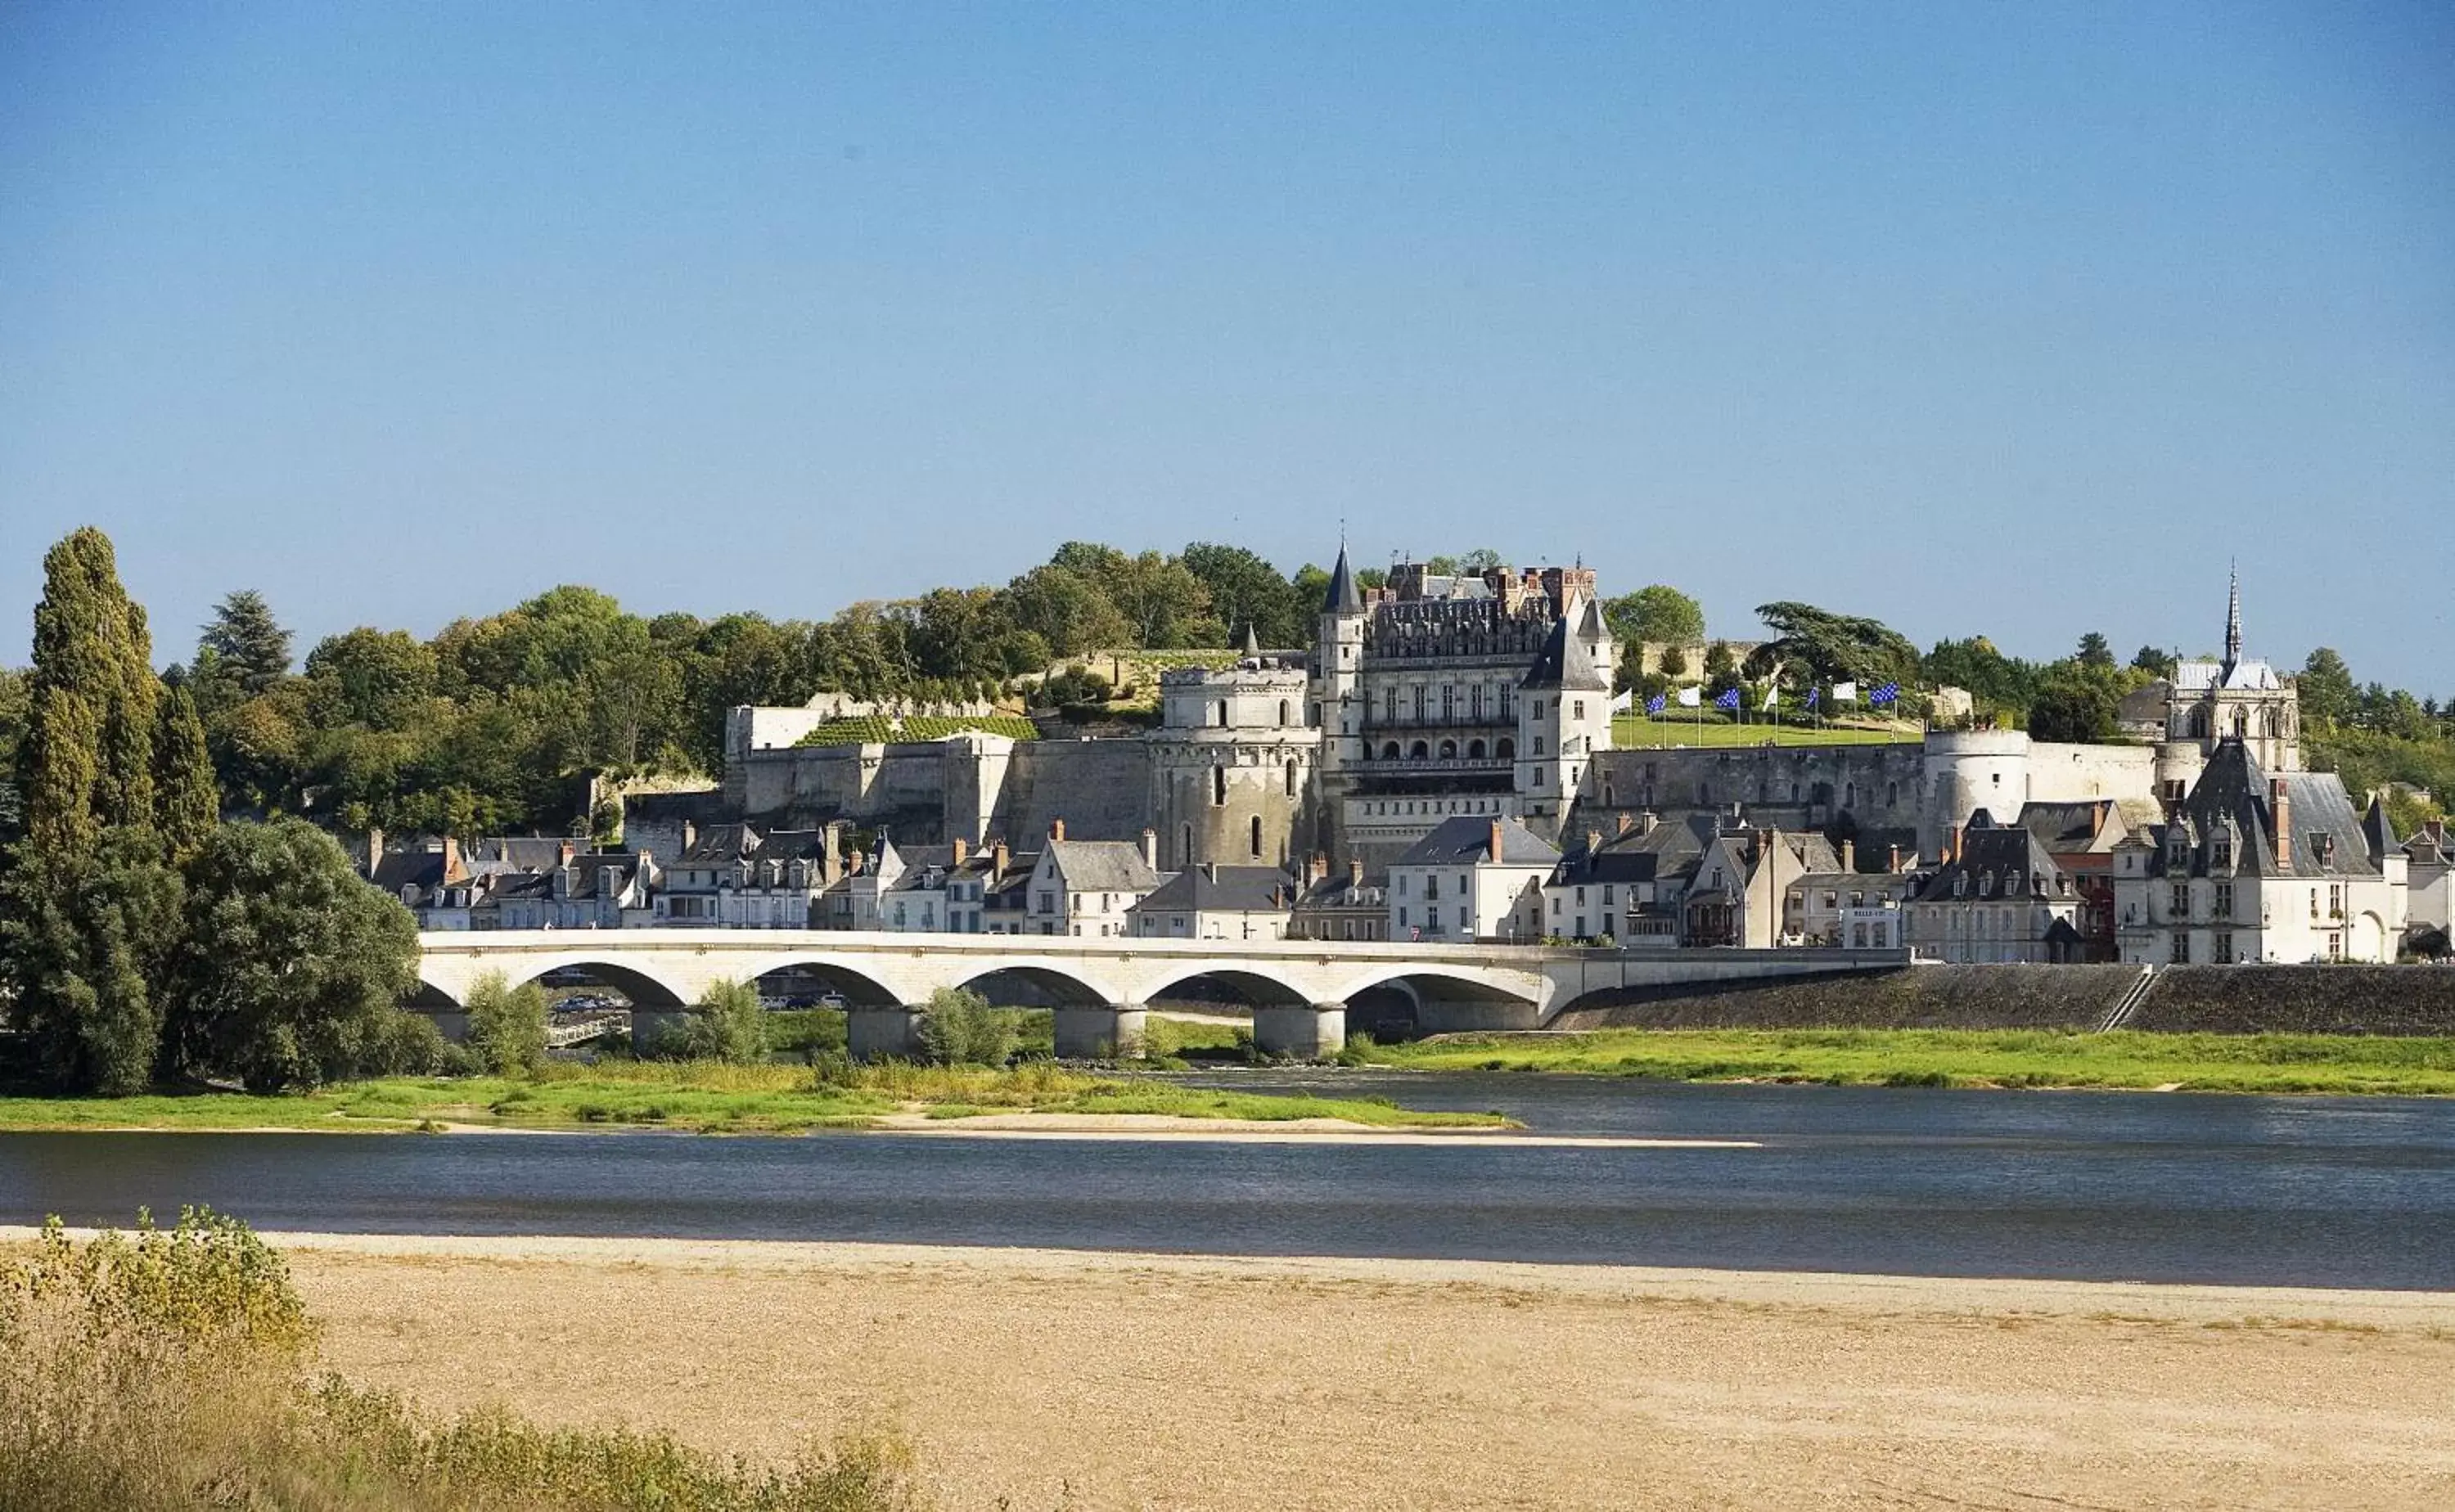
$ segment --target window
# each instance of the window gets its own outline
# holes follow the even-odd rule
[[[1289,710],[1289,705],[1288,701],[1283,699],[1278,703],[1278,722],[1282,727],[1289,723],[1288,716]]]
[[[2189,887],[2187,882],[2172,883],[2169,913],[2175,919],[2187,919],[2190,915],[2190,905]]]
[[[1471,927],[1469,908],[1462,904],[1458,910],[1457,923],[1461,932],[1470,932]]]
[[[1035,911],[1043,913],[1054,912],[1053,894],[1043,891],[1036,895]]]
[[[1573,718],[1582,721],[1586,716],[1586,706],[1583,699],[1573,701]]]
[[[1227,796],[1227,781],[1224,766],[1214,765],[1212,776],[1212,802],[1215,807],[1225,805]]]
[[[1384,704],[1385,723],[1395,725],[1398,718],[1398,696],[1396,688],[1392,687],[1385,690]]]
[[[1249,849],[1251,857],[1255,859],[1263,858],[1264,851],[1263,821],[1259,816],[1254,816],[1249,822]]]
[[[2229,881],[2221,881],[2213,884],[2213,915],[2218,919],[2228,920],[2232,917],[2234,906],[2234,885]],[[2228,957],[2230,952],[2219,951],[2221,958]]]
[[[1184,866],[1193,864],[1193,832],[1190,824],[1185,824],[1181,830],[1181,851],[1179,859]]]
[[[1614,888],[1613,884],[1605,884],[1602,889],[1601,899],[1602,904],[1607,908],[1614,904]]]
[[[1441,717],[1444,724],[1455,722],[1455,715],[1456,690],[1454,686],[1444,684],[1441,694]]]
[[[1420,725],[1428,720],[1429,687],[1418,685],[1412,691],[1414,721]]]
[[[1537,733],[1532,738],[1532,754],[1538,757],[1546,754],[1546,736]]]
[[[1581,907],[1587,902],[1587,890],[1583,885],[1575,888],[1575,902]]]
[[[1532,711],[1532,716],[1538,720],[1542,718],[1544,712],[1544,701],[1538,698],[1533,703]]]
[[[1228,722],[1228,704],[1226,700],[1222,699],[1214,702],[1214,721],[1216,725],[1223,727],[1227,726]]]
[[[1284,778],[1284,791],[1286,796],[1292,796],[1297,795],[1299,786],[1298,764],[1295,760],[1291,759],[1285,764]]]
[[[2190,937],[2187,931],[2175,931],[2172,936],[2170,960],[2175,964],[2189,964],[2191,959]]]
[[[1551,912],[1556,917],[1560,916],[1562,912],[1563,899],[1556,894],[1551,897]]]
[[[2217,932],[2213,937],[2212,959],[2218,963],[2232,963],[2236,958],[2233,937],[2231,932]]]

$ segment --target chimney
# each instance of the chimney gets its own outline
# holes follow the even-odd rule
[[[1207,880],[1215,884],[1217,880],[1217,863],[1212,860],[1206,860],[1200,864],[1200,870]]]
[[[1633,816],[1630,812],[1623,810],[1616,816],[1616,826],[1618,835],[1626,835],[1631,830]]]
[[[1491,820],[1489,838],[1489,859],[1494,864],[1500,863],[1503,856],[1504,838],[1503,822],[1501,818],[1495,817]]]
[[[572,864],[576,852],[575,844],[570,838],[563,838],[558,846],[558,865],[567,868]]]
[[[682,850],[686,852],[695,846],[697,837],[697,830],[695,821],[688,817],[684,817],[681,822],[680,837]]]
[[[1889,846],[1887,871],[1892,874],[1898,874],[1902,871],[1900,848],[1897,843]]]
[[[1840,842],[1839,851],[1840,870],[1845,874],[1855,873],[1856,869],[1856,863],[1855,839],[1845,838]]]
[[[1153,872],[1157,872],[1157,835],[1154,829],[1146,827],[1141,832],[1141,848],[1146,866]]]
[[[1349,888],[1361,888],[1364,882],[1365,867],[1360,857],[1352,857],[1349,864]]]
[[[1318,884],[1326,880],[1329,871],[1329,859],[1325,852],[1316,851],[1310,854],[1308,864],[1308,880],[1313,884]]]
[[[991,849],[992,865],[997,878],[1002,878],[1008,870],[1010,858],[1009,849],[1005,841],[1001,837],[992,842]]]
[[[1600,850],[1603,836],[1599,830],[1590,827],[1586,833],[1586,849],[1589,856]]]
[[[864,871],[865,857],[863,853],[856,849],[846,857],[847,876],[859,876]]]
[[[2281,873],[2293,872],[2292,829],[2290,819],[2289,795],[2286,781],[2282,776],[2270,779],[2270,804],[2272,819],[2271,842],[2275,853],[2277,870]]]
[[[1052,820],[1049,831],[1049,839],[1054,842],[1063,842],[1065,838],[1065,821],[1061,816]]]
[[[442,840],[442,876],[446,881],[457,881],[465,878],[467,874],[460,851],[457,837],[447,834]]]
[[[1638,818],[1639,831],[1640,835],[1651,835],[1659,824],[1659,816],[1650,809],[1641,813]]]
[[[1941,858],[1944,865],[1958,861],[1962,853],[1965,826],[1959,822],[1956,822],[1949,828],[1944,844],[1944,853]]]
[[[965,864],[969,852],[968,842],[961,837],[957,837],[951,843],[951,868],[960,868]]]
[[[371,826],[366,833],[364,865],[366,873],[371,877],[375,875],[384,856],[385,840],[384,831]]]

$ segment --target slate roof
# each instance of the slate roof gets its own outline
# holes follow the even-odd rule
[[[2110,853],[2129,830],[2113,799],[2100,799],[2066,801],[2032,801],[2022,806],[2016,823],[2036,837],[2054,855]]]
[[[1147,892],[1158,887],[1160,878],[1147,863],[1139,844],[1122,841],[1085,841],[1050,840],[1045,848],[1071,891]]]
[[[2383,858],[2398,852],[2403,845],[2395,834],[2391,818],[2385,811],[2383,798],[2373,795],[2371,802],[2362,820],[2362,830],[2372,866],[2377,867]]]
[[[951,877],[966,875],[970,857],[963,870],[954,865],[952,845],[919,845],[906,848],[899,847],[896,853],[903,870],[887,889],[889,893],[942,890]]]
[[[1924,879],[1915,895],[1918,902],[1998,901],[2010,898],[2072,898],[2067,876],[2036,835],[2023,826],[1978,825],[1975,819],[1989,817],[1981,810],[1962,835],[1960,853]],[[1956,884],[1963,876],[1969,879],[1965,891]]]
[[[1457,815],[1445,819],[1394,861],[1393,865],[1470,865],[1488,859],[1492,824],[1497,821],[1501,829],[1503,864],[1553,866],[1561,857],[1559,850],[1531,832],[1517,819]]]
[[[1535,664],[1519,686],[1528,689],[1554,689],[1610,693],[1610,683],[1583,635],[1572,633],[1572,615],[1564,614],[1553,621]]]
[[[2123,696],[2117,705],[2117,723],[2128,727],[2164,726],[2174,687],[2170,680],[2159,677]]]
[[[2201,693],[2215,689],[2267,691],[2279,690],[2283,684],[2271,665],[2263,659],[2246,658],[2229,667],[2221,660],[2193,658],[2177,663],[2174,685],[2184,694]]]
[[[1193,866],[1172,875],[1137,905],[1138,912],[1211,912],[1284,914],[1289,911],[1298,891],[1296,879],[1286,872],[1270,866]]]
[[[489,837],[468,842],[462,849],[463,863],[474,877],[497,873],[543,871],[559,865],[564,838],[540,837]]]
[[[2180,875],[2166,858],[2175,825],[2184,828],[2188,843],[2187,875],[2207,876],[2213,837],[2229,827],[2238,839],[2233,871],[2241,876],[2379,876],[2359,814],[2340,776],[2332,773],[2283,773],[2290,827],[2288,866],[2279,867],[2273,837],[2269,781],[2240,738],[2225,737],[2209,759],[2173,823],[2155,827],[2151,876]]]
[[[369,881],[397,896],[405,886],[414,886],[423,891],[430,891],[453,879],[446,877],[445,855],[440,849],[419,849],[385,852],[368,876]]]
[[[1348,550],[1343,541],[1322,606],[1322,613],[1342,615],[1354,615],[1362,613],[1362,602],[1349,568]]]

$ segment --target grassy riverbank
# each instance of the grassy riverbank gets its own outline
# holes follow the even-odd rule
[[[623,1125],[720,1132],[784,1133],[871,1126],[894,1115],[920,1112],[937,1120],[1018,1111],[1060,1115],[1146,1115],[1252,1121],[1330,1119],[1370,1127],[1505,1126],[1508,1120],[1491,1115],[1417,1112],[1378,1100],[1250,1095],[1179,1086],[1167,1081],[1104,1076],[1030,1061],[1004,1070],[888,1063],[813,1070],[797,1066],[609,1061],[591,1066],[555,1063],[534,1078],[392,1078],[273,1097],[212,1091],[123,1098],[0,1098],[0,1131],[143,1129],[184,1131],[259,1129],[369,1132],[471,1125],[523,1129],[574,1129]]]
[[[2101,1035],[2026,1031],[1863,1030],[1707,1031],[1629,1029],[1575,1034],[1461,1036],[1410,1044],[1359,1047],[1351,1058],[1371,1064],[1432,1071],[1481,1070],[1572,1072],[1690,1080],[1762,1080],[1834,1084],[2034,1088],[2167,1089],[2214,1092],[2455,1095],[2455,1038],[2114,1033]]]

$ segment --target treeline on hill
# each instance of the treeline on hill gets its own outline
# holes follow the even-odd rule
[[[756,614],[635,615],[593,589],[561,586],[497,615],[456,621],[431,638],[367,627],[324,638],[294,669],[293,638],[259,595],[242,590],[223,599],[188,662],[164,676],[193,706],[227,812],[304,816],[333,829],[472,834],[567,830],[580,823],[586,776],[719,775],[725,711],[739,704],[798,704],[825,690],[871,699],[991,697],[1047,669],[1096,651],[1216,648],[1240,639],[1247,625],[1268,647],[1309,647],[1329,575],[1312,564],[1288,575],[1242,547],[1195,542],[1173,555],[1074,541],[1001,588],[940,588],[908,599],[857,603],[823,620],[772,620]],[[1779,683],[1786,721],[1801,716],[1809,690],[1899,684],[1898,715],[1924,716],[1935,686],[1968,689],[1977,725],[2024,728],[2043,739],[2110,739],[2122,696],[2172,669],[2173,657],[2149,646],[2122,663],[2100,634],[2052,662],[2006,656],[1982,635],[1940,642],[1924,654],[1882,622],[1786,600],[1757,608],[1771,636],[1743,657],[1728,642],[1706,642],[1702,607],[1677,589],[1659,583],[1604,601],[1605,617],[1623,645],[1705,646],[1701,669],[1674,663],[1641,675],[1635,655],[1623,655],[1621,685],[1647,698],[1701,674],[1709,696]],[[2455,750],[2445,739],[2449,710],[2404,692],[2359,685],[2335,651],[2320,649],[2301,672],[2306,746],[2315,760],[2339,766],[2355,791],[2397,781],[2443,795],[2455,790]],[[31,677],[0,672],[0,764],[8,761],[30,717]],[[1480,572],[1503,560],[1489,549],[1429,560],[1432,572]],[[1094,696],[1087,675],[1052,683],[1062,701]],[[0,834],[7,833],[11,794],[0,785]],[[2427,812],[2403,799],[2400,823]],[[1386,579],[1370,568],[1357,575],[1368,588]]]

